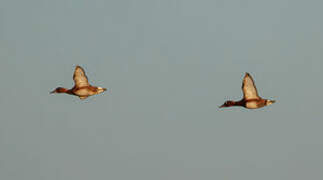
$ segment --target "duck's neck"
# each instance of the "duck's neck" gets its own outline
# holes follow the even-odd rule
[[[245,101],[243,99],[239,101],[230,101],[230,106],[244,106],[245,102],[244,104]]]
[[[243,99],[239,101],[237,101],[235,102],[236,106],[245,106],[245,100]]]
[[[57,88],[56,91],[56,93],[63,93],[72,94],[71,90],[69,90],[65,88],[59,87],[61,88]]]

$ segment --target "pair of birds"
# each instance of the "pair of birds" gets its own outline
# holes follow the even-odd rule
[[[263,107],[274,103],[275,101],[274,100],[264,99],[259,96],[253,79],[249,73],[246,73],[243,79],[242,88],[243,94],[243,98],[239,101],[233,101],[231,100],[227,101],[222,105],[218,108],[220,108],[235,106],[241,106],[250,109],[255,109]],[[79,66],[76,66],[74,73],[73,78],[75,85],[72,89],[68,89],[61,87],[56,88],[55,90],[50,93],[64,93],[77,96],[81,99],[85,99],[89,96],[99,94],[107,90],[106,88],[91,86],[88,81],[88,79],[83,68]]]

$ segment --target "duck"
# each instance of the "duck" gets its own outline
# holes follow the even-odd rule
[[[259,96],[253,79],[249,73],[247,71],[244,76],[242,84],[243,98],[239,101],[235,101],[229,100],[227,101],[222,105],[218,108],[222,108],[234,106],[240,106],[244,107],[248,109],[254,109],[261,108],[265,106],[271,105],[271,104],[275,103],[275,100],[264,99]]]
[[[107,90],[106,88],[93,86],[89,84],[88,79],[83,68],[81,66],[77,65],[74,71],[73,78],[75,84],[73,88],[69,89],[64,88],[62,87],[58,87],[54,90],[50,92],[50,94],[57,93],[64,93],[66,94],[78,96],[81,100],[83,100],[90,96],[94,95],[99,94]]]

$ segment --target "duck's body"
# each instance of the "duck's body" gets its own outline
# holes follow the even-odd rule
[[[264,98],[259,97],[256,87],[252,78],[249,73],[246,73],[244,78],[243,80],[242,89],[244,96],[240,101],[227,101],[219,108],[235,106],[241,106],[250,109],[255,109],[263,107],[271,104],[275,102],[274,100],[262,99]]]
[[[81,99],[84,99],[90,96],[97,94],[99,94],[107,90],[106,88],[91,86],[88,82],[87,76],[86,76],[85,72],[82,67],[78,66],[75,69],[73,77],[74,83],[75,81],[75,85],[72,89],[68,89],[60,87],[57,88],[53,91],[50,93],[64,93],[77,96]]]
[[[258,99],[256,100],[249,100],[245,101],[245,103],[244,107],[251,109],[255,109],[263,107],[267,105],[267,101],[264,99]]]

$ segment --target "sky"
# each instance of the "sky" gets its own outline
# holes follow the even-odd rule
[[[91,179],[132,180],[215,180],[290,180],[323,179],[323,130],[322,112],[323,98],[323,64],[322,60],[323,40],[322,1],[316,0],[230,0],[90,0],[28,0],[0,0],[0,115],[0,179],[11,180],[87,180]],[[225,109],[218,108],[226,99],[238,100],[242,97],[241,84],[245,71],[253,76],[260,95],[264,98],[277,100],[275,104],[260,109],[252,110],[236,107]],[[73,86],[72,74],[76,65],[84,67],[91,84],[112,89],[112,93],[105,93],[82,100],[74,96],[64,95],[50,95],[49,92],[59,86],[69,88]]]

